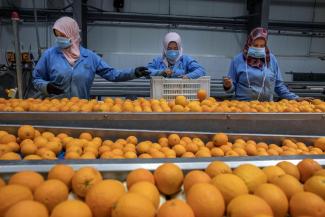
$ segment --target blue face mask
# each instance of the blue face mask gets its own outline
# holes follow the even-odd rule
[[[179,55],[179,50],[167,50],[166,55],[167,59],[172,60],[172,61],[176,60]]]
[[[248,52],[248,54],[246,55],[256,58],[265,58],[266,56],[266,54],[265,47],[261,48],[253,47],[249,47]]]
[[[71,40],[67,38],[58,36],[56,38],[56,43],[58,46],[59,47],[65,49],[63,48],[67,48],[71,46],[72,44]]]

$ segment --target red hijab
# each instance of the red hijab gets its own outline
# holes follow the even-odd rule
[[[266,65],[269,66],[270,60],[270,51],[267,45],[268,37],[268,33],[267,29],[260,27],[256,27],[258,28],[253,29],[249,35],[247,39],[246,43],[243,50],[244,59],[247,60],[247,64],[252,67],[260,68],[264,67],[263,66],[266,59]],[[259,38],[263,38],[266,42],[266,46],[265,49],[266,53],[266,57],[265,59],[257,58],[252,57],[247,55],[249,47],[253,46],[255,40]]]

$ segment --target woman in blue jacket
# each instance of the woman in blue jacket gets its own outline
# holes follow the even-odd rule
[[[275,57],[270,51],[267,45],[268,37],[267,29],[258,27],[254,29],[249,35],[245,46],[242,52],[235,56],[231,63],[228,75],[229,76],[224,78],[224,89],[228,92],[235,92],[235,99],[249,101],[253,100],[266,101],[273,101],[274,92],[281,98],[290,99],[288,100],[298,99],[300,100],[299,96],[289,91],[289,90],[283,81],[279,66]]]
[[[123,70],[114,69],[105,62],[99,56],[93,52],[80,46],[80,31],[77,22],[73,19],[69,17],[62,17],[55,22],[53,29],[56,39],[56,45],[46,50],[38,62],[33,72],[33,84],[36,89],[41,92],[41,97],[52,97],[59,98],[68,97],[66,98],[76,97],[88,99],[90,96],[90,89],[96,73],[97,74],[109,81],[125,81],[148,75],[149,73],[145,67],[132,68]]]
[[[154,59],[149,63],[147,67],[149,71],[151,76],[161,76],[173,78],[185,78],[194,79],[206,75],[204,68],[195,60],[191,57],[183,54],[183,50],[181,42],[181,37],[175,32],[170,32],[165,35],[163,42],[163,50],[162,55]]]

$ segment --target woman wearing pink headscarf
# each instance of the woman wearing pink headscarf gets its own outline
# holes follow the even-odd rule
[[[183,54],[183,50],[181,41],[181,37],[175,32],[170,32],[165,35],[163,42],[163,50],[162,55],[152,60],[147,66],[151,76],[160,76],[176,78],[188,78],[193,79],[198,78],[205,75],[206,73],[203,67],[195,60],[191,57]]]
[[[259,27],[252,30],[247,39],[246,43],[242,52],[235,56],[231,63],[228,75],[229,76],[224,78],[224,89],[228,92],[235,92],[235,99],[249,101],[253,100],[266,101],[273,101],[274,91],[280,98],[291,99],[300,99],[297,95],[289,91],[289,90],[283,81],[279,66],[275,57],[270,51],[267,45],[268,39],[268,31],[264,28]]]
[[[69,17],[62,17],[56,21],[53,27],[53,31],[56,38],[56,45],[46,50],[38,62],[33,72],[33,83],[36,89],[40,91],[43,95],[43,97],[57,97],[61,98],[66,97],[70,98],[75,96],[81,98],[90,98],[90,89],[96,73],[97,74],[110,81],[124,81],[133,79],[148,75],[149,73],[146,67],[140,67],[121,70],[114,69],[105,62],[95,53],[81,46],[80,43],[81,39],[79,34],[80,30],[76,21]]]

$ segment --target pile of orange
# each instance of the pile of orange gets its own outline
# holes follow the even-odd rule
[[[170,163],[160,164],[153,173],[148,170],[140,168],[130,172],[127,176],[126,180],[104,179],[99,171],[92,167],[83,167],[76,171],[66,165],[56,165],[49,172],[46,180],[38,172],[28,171],[19,172],[11,176],[7,183],[0,178],[0,216],[5,217],[104,217],[108,216],[117,217],[206,217],[210,216],[219,217],[227,216],[232,217],[284,217],[288,216],[295,217],[325,217],[325,170],[315,161],[311,159],[304,159],[296,165],[286,161],[262,169],[252,164],[242,164],[232,170],[225,162],[215,161],[209,164],[205,170],[192,170],[184,176],[183,171],[177,165]]]
[[[207,97],[207,93],[203,90],[199,90],[196,97],[200,100],[189,100],[184,96],[178,96],[173,100],[168,101],[164,99],[152,99],[138,98],[135,100],[123,99],[118,97],[114,98],[107,97],[103,101],[80,99],[76,97],[59,99],[43,99],[45,100],[31,98],[27,99],[6,99],[0,98],[0,112],[23,112],[27,111],[38,112],[296,112],[318,112],[316,113],[325,112],[325,102],[321,100],[316,99],[311,102],[305,101],[300,102],[293,100],[287,100],[285,99],[278,102],[266,102],[252,101],[248,102],[244,101],[232,100],[218,101],[212,97]]]
[[[285,139],[279,144],[269,144],[252,140],[245,140],[240,138],[230,141],[227,134],[221,133],[214,134],[208,142],[196,137],[181,136],[177,134],[172,134],[160,137],[155,141],[146,140],[141,142],[137,137],[131,135],[126,138],[120,138],[115,140],[106,139],[95,136],[88,132],[83,132],[76,138],[64,133],[55,134],[48,131],[41,132],[30,125],[23,125],[18,130],[16,135],[6,131],[0,131],[0,160],[19,160],[23,158],[24,160],[57,159],[59,154],[65,152],[64,159],[114,159],[153,158],[174,158],[178,157],[187,158],[201,157],[262,156],[289,155],[317,155],[324,154],[325,148],[325,137],[321,137],[315,140],[313,145],[307,145],[302,142],[291,139]]]

